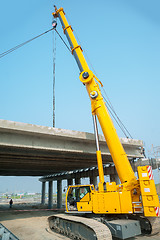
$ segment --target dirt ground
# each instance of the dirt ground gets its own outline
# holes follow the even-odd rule
[[[10,209],[8,203],[0,203],[0,223],[1,223],[6,227],[21,240],[56,240],[68,240],[69,238],[60,235],[53,232],[49,229],[48,220],[47,220],[49,216],[53,215],[56,211],[56,209],[50,210],[47,209],[47,206],[43,206],[39,204],[35,203],[19,202],[15,202],[17,203],[14,203],[12,208]],[[147,240],[145,239],[154,240],[160,240],[160,218],[154,218],[153,217],[152,222],[154,222],[153,233],[151,236],[141,236],[133,238],[131,239],[136,240]]]
[[[21,240],[54,240],[68,240],[68,238],[60,235],[53,232],[49,229],[48,220],[47,220],[49,216],[53,215],[53,210],[49,210],[43,207],[43,210],[41,205],[34,205],[26,203],[24,204],[13,204],[13,207],[10,209],[8,204],[0,204],[0,223],[1,223],[11,231],[15,236]]]

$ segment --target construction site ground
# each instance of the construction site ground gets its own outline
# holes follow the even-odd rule
[[[0,207],[0,223],[1,223],[6,227],[21,240],[31,240],[29,239],[38,240],[53,240],[51,239],[58,240],[66,239],[64,240],[70,239],[66,237],[53,232],[49,229],[48,220],[47,220],[49,216],[53,215],[58,210],[55,208],[52,210],[48,210],[46,205],[45,207],[39,204],[23,203],[18,203],[14,204],[12,208],[9,208],[9,204],[2,204],[1,202]],[[130,240],[147,240],[145,239],[152,240],[160,240],[160,219],[158,218],[155,220],[154,218],[154,230],[152,235],[148,236],[139,236],[134,238],[130,238]],[[63,212],[64,210],[63,209],[59,212]]]

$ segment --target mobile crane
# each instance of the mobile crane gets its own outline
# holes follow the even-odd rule
[[[63,8],[57,9],[55,5],[55,11],[53,14],[54,18],[59,18],[64,32],[70,45],[72,55],[73,55],[78,65],[80,72],[80,80],[85,86],[91,102],[91,107],[93,118],[96,142],[97,152],[96,150],[99,176],[98,190],[95,190],[95,185],[83,185],[69,186],[66,195],[66,212],[74,214],[94,214],[94,216],[110,216],[114,217],[121,216],[128,216],[129,218],[134,215],[134,219],[139,219],[142,215],[141,222],[143,222],[143,217],[160,217],[160,205],[154,181],[151,166],[146,166],[138,167],[138,173],[139,179],[136,178],[126,154],[120,141],[107,109],[100,90],[99,84],[103,86],[101,82],[90,69],[84,57],[82,49],[78,43],[73,33],[72,27],[68,23]],[[101,127],[114,163],[121,183],[117,185],[115,182],[109,182],[105,183],[104,178],[103,166],[101,153],[99,143],[97,125],[97,117]],[[148,232],[151,232],[151,226],[148,226],[143,223],[140,225],[144,225],[143,230],[149,228]],[[64,217],[63,221],[67,221],[65,217]],[[149,223],[145,218],[145,222]],[[61,232],[65,232],[64,228]],[[56,24],[53,25],[55,28]]]

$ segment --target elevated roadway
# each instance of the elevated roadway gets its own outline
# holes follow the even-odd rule
[[[95,166],[97,166],[95,150],[96,151],[94,134],[83,132],[35,125],[10,121],[4,120],[0,120],[0,175],[7,176],[43,176],[56,173]],[[143,142],[139,140],[121,138],[121,141],[127,154],[129,159],[142,158],[143,156],[142,152]],[[105,141],[104,137],[100,135],[100,145],[104,164],[113,163],[112,159]]]

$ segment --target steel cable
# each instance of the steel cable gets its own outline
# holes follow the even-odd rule
[[[21,47],[34,40],[38,38],[51,31],[55,29],[53,28],[50,29],[46,31],[41,34],[40,34],[35,37],[20,44],[4,52],[0,54],[0,58],[1,58],[16,50]]]

